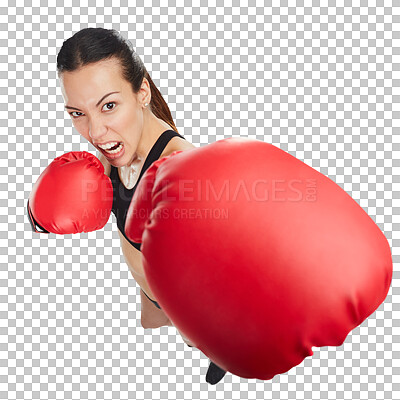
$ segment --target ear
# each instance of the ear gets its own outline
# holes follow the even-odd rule
[[[141,87],[137,98],[140,104],[145,103],[146,103],[150,104],[151,100],[151,90],[150,83],[147,78],[144,77],[142,81]]]

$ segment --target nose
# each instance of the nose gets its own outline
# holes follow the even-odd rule
[[[101,142],[102,138],[106,136],[107,130],[106,126],[102,123],[101,119],[97,118],[98,119],[94,119],[89,122],[89,135],[91,139],[95,142]]]

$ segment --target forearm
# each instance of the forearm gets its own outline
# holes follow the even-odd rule
[[[157,328],[163,326],[172,326],[172,323],[166,315],[162,309],[158,309],[147,297],[142,290],[140,290],[141,300],[141,323],[144,329],[153,328]]]
[[[143,289],[140,290],[141,300],[141,324],[144,329],[153,329],[158,328],[164,326],[174,326],[171,320],[167,316],[162,309],[158,309],[144,293]],[[133,277],[140,285],[141,276],[139,276],[128,264],[128,266]],[[178,329],[177,329],[185,343],[189,345],[194,347],[192,343],[181,334]]]
[[[147,297],[143,291],[144,290],[140,290],[142,303],[141,323],[144,329],[151,328],[157,328],[163,326],[173,326],[175,327],[185,343],[192,347],[195,347],[193,343],[183,335],[175,326],[162,310],[158,309]]]

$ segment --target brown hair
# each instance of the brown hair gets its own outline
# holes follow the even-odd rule
[[[112,29],[98,28],[85,28],[79,31],[68,39],[64,41],[57,57],[57,70],[58,76],[65,71],[73,71],[85,65],[106,59],[110,59],[114,57],[119,61],[122,69],[123,78],[130,82],[134,93],[138,93],[141,87],[144,77],[149,81],[151,93],[151,99],[149,107],[153,114],[167,123],[174,130],[179,133],[175,125],[169,108],[161,93],[152,80],[141,59],[134,50],[130,41],[123,38],[120,33]]]

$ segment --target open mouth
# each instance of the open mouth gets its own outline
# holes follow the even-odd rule
[[[123,142],[119,142],[112,146],[113,147],[107,149],[103,149],[99,146],[97,146],[100,150],[101,152],[109,161],[114,160],[124,155],[125,151],[125,147]]]
[[[115,154],[119,153],[122,149],[123,147],[123,143],[121,142],[119,142],[112,147],[108,149],[101,149],[104,153],[109,154]]]

